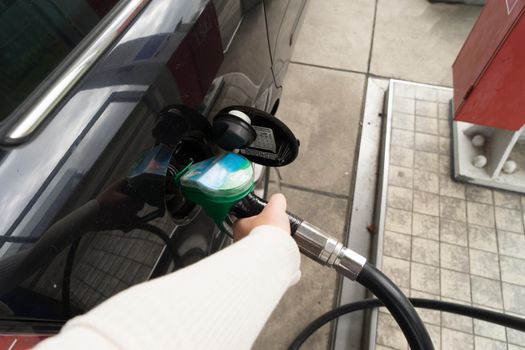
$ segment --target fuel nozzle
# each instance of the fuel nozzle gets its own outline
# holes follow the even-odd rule
[[[239,154],[227,153],[190,166],[180,177],[180,186],[182,194],[188,199],[202,206],[208,215],[224,230],[223,223],[227,215],[232,214],[239,218],[249,217],[259,214],[268,203],[253,193],[254,182],[251,162]],[[335,268],[341,273],[350,278],[355,280],[367,260],[360,255],[347,248],[340,242],[313,225],[288,212],[291,229],[291,233],[302,253],[323,265]]]
[[[229,214],[233,206],[252,191],[254,187],[254,171],[250,161],[240,155],[233,153],[226,153],[189,166],[179,173],[175,180],[180,188],[182,195],[187,199],[201,206],[209,217],[213,219],[219,228],[224,231],[223,222]]]
[[[287,212],[289,218],[292,236],[296,242],[301,252],[305,255],[323,265],[334,268],[339,272],[352,280],[356,279],[366,262],[365,258],[348,248],[344,247],[343,243],[325,233],[320,229],[295,215]],[[240,218],[254,216],[261,212],[268,203],[253,193],[249,193],[232,207],[231,211],[235,216]]]

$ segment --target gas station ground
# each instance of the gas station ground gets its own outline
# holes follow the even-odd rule
[[[290,210],[341,239],[353,234],[348,232],[355,178],[366,95],[371,79],[397,79],[448,87],[452,85],[451,65],[482,8],[474,6],[430,3],[426,0],[310,0],[285,82],[281,105],[277,114],[291,127],[301,141],[300,155],[293,164],[280,170],[281,182],[274,172],[271,177],[270,192],[282,192],[287,196]],[[393,229],[384,237],[383,268],[395,281],[405,281],[404,289],[412,295],[448,300],[447,293],[458,291],[452,300],[522,315],[525,309],[525,276],[523,214],[516,219],[513,215],[525,207],[524,198],[484,189],[471,198],[477,187],[453,184],[438,167],[435,174],[423,179],[438,179],[435,196],[413,188],[411,197],[402,197],[408,193],[402,185],[392,191],[387,206],[393,210],[406,210],[411,216],[434,215],[440,223],[442,214],[446,214],[453,224],[464,222],[486,233],[477,244],[470,240],[470,229],[464,241],[452,241],[438,229],[436,239],[413,233],[413,221],[406,233]],[[339,280],[335,273],[303,258],[301,281],[286,293],[256,342],[254,349],[286,349],[292,340],[309,322],[337,305]],[[453,317],[437,312],[424,314],[424,321],[431,326],[437,349],[525,349],[525,334],[461,317]],[[380,312],[377,338],[371,342],[379,349],[406,349],[406,344],[386,314]],[[302,349],[329,349],[334,342],[333,326],[325,325],[304,345]],[[400,156],[418,152],[417,145],[404,144],[400,149]],[[431,213],[418,213],[413,202],[417,197]],[[363,338],[347,342],[353,350],[363,348]],[[410,130],[410,119],[398,123],[408,128],[412,136],[418,129]],[[397,96],[413,100],[398,102],[419,103],[415,91],[413,97]],[[518,223],[509,228],[505,215]],[[496,217],[483,220],[482,210]],[[418,168],[413,164],[409,168],[415,176]],[[439,106],[440,100],[436,94],[436,101],[426,100]],[[428,117],[413,111],[415,118]],[[434,158],[440,160],[439,145]],[[355,324],[356,329],[363,329],[363,324]],[[371,255],[366,251],[358,251],[364,255]],[[441,211],[448,202],[446,213]],[[428,163],[429,168],[440,165]]]

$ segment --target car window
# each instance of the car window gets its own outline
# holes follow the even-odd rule
[[[79,43],[89,32],[118,1],[112,1],[90,0],[42,0],[36,1],[14,0],[0,1],[0,123],[5,120],[60,63]]]

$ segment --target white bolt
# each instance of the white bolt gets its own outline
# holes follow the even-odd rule
[[[511,174],[515,172],[517,169],[517,164],[515,161],[511,160],[507,160],[504,164],[502,170],[503,172],[507,174]]]
[[[479,134],[478,134],[474,136],[471,141],[473,146],[476,147],[483,147],[485,143],[485,138],[483,135]]]
[[[487,163],[487,158],[483,155],[478,155],[473,158],[472,164],[477,168],[484,168]]]

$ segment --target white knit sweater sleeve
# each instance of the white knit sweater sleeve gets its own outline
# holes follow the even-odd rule
[[[55,349],[249,349],[287,288],[300,279],[300,259],[298,247],[290,236],[280,229],[272,226],[258,226],[247,237],[225,249],[195,264],[169,275],[135,286],[112,297],[86,314],[70,320],[58,335],[48,339],[37,346],[38,350]]]

